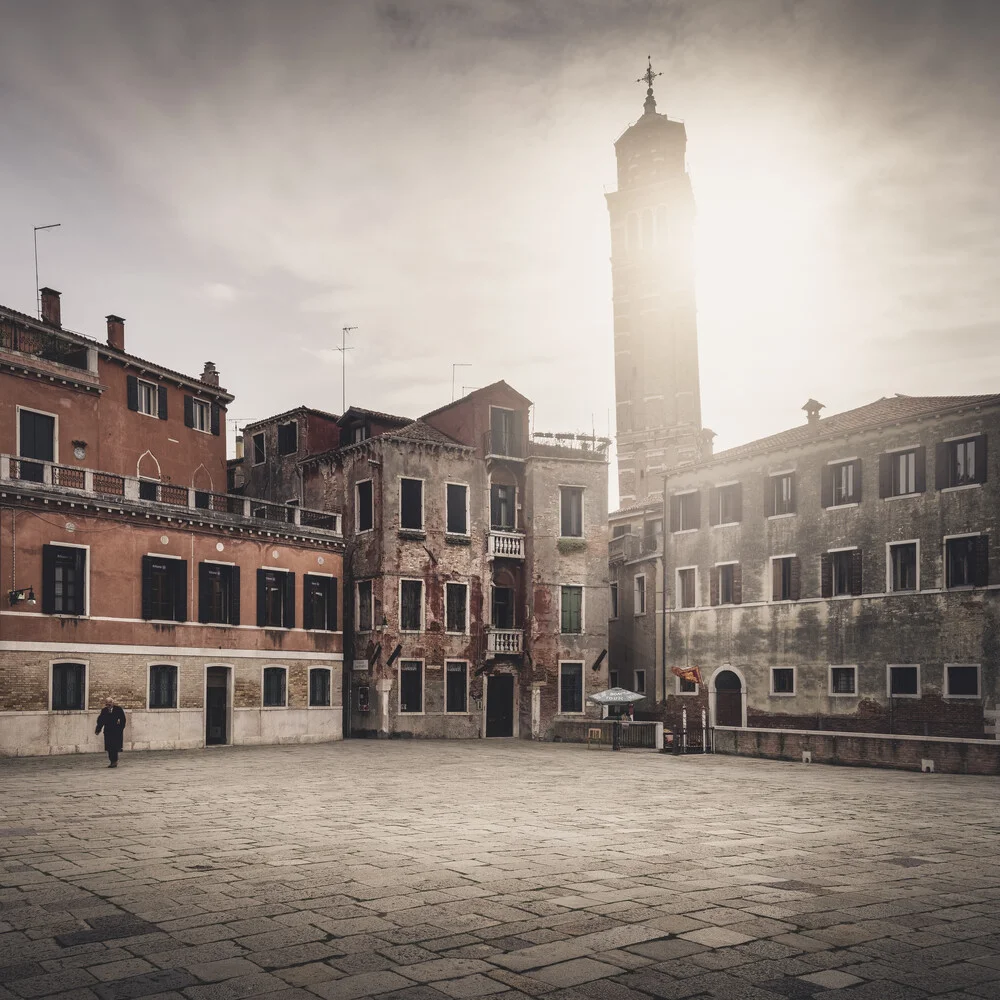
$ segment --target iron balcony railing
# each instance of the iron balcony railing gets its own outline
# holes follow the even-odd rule
[[[232,516],[245,520],[292,525],[340,535],[342,531],[341,514],[269,502],[248,497],[218,493],[96,470],[64,466],[54,463],[0,454],[0,480],[34,484],[107,498],[117,498],[124,501],[149,502]]]
[[[489,534],[489,556],[514,559],[525,559],[525,538],[523,534],[503,531],[491,530]]]
[[[494,654],[520,654],[523,650],[523,629],[507,629],[489,628],[487,632],[487,652]]]
[[[55,333],[35,328],[8,316],[0,316],[0,350],[14,351],[88,372],[90,368],[88,347],[62,337]]]

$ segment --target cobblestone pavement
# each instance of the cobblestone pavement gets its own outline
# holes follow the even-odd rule
[[[117,770],[106,769],[104,755],[0,760],[0,1000],[58,996],[63,998],[229,1000],[247,997],[412,1000],[476,997],[638,1000],[645,997],[863,1000],[1000,998],[1000,783],[995,779],[837,768],[718,757],[670,757],[508,741],[458,743],[394,741],[126,754]]]

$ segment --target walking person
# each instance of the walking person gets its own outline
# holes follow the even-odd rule
[[[123,709],[116,705],[113,698],[108,697],[98,719],[95,734],[100,734],[103,728],[104,734],[104,743],[110,762],[108,768],[116,768],[119,754],[123,748],[123,735],[126,724],[126,718]]]

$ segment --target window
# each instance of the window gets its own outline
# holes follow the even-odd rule
[[[149,709],[177,709],[177,683],[178,669],[176,665],[151,665],[149,669]]]
[[[919,697],[920,693],[919,678],[919,665],[888,665],[887,670],[887,694],[892,697]]]
[[[943,442],[936,447],[936,485],[938,489],[944,489],[983,483],[986,481],[986,435],[978,435],[958,440]]]
[[[142,557],[142,618],[148,620],[173,621],[187,621],[187,564],[185,560],[146,555]]]
[[[43,545],[43,576],[42,611],[47,614],[86,615],[86,588],[87,548],[54,545]]]
[[[139,499],[149,501],[158,501],[158,492],[159,482],[156,480],[144,479],[140,479],[139,484]]]
[[[372,630],[373,620],[373,585],[371,580],[363,580],[356,583],[356,631],[361,632],[368,632]]]
[[[461,484],[453,484],[449,483],[446,487],[446,530],[448,534],[469,535],[468,512],[468,486]]]
[[[677,693],[683,695],[687,694],[694,695],[698,693],[698,683],[683,677],[677,677]]]
[[[634,579],[634,615],[644,615],[646,612],[646,578],[644,574],[639,574]]]
[[[359,424],[349,429],[347,436],[348,443],[360,443],[368,439],[370,435],[368,426],[365,424]]]
[[[400,662],[399,675],[399,713],[423,714],[423,662],[419,660],[404,660]]]
[[[830,666],[829,693],[832,696],[855,696],[857,692],[857,666]]]
[[[613,688],[619,686],[619,671],[615,670],[609,670],[609,687]]]
[[[771,667],[771,695],[795,695],[795,671],[794,667]]]
[[[491,484],[491,530],[511,531],[515,530],[515,497],[516,491],[514,485]]]
[[[279,455],[289,455],[297,453],[298,449],[298,429],[297,422],[293,421],[278,425],[277,434],[277,446]]]
[[[310,630],[338,631],[337,587],[337,580],[332,577],[314,574],[305,574],[303,578],[303,629]]]
[[[406,530],[423,531],[423,480],[402,478],[400,482],[400,530]]]
[[[130,410],[167,420],[167,391],[165,387],[133,376],[127,376],[127,403]]]
[[[700,528],[700,512],[699,495],[696,491],[672,496],[670,500],[670,532],[688,531]]]
[[[860,548],[823,553],[821,557],[821,567],[822,597],[826,598],[846,595],[859,596],[862,592],[862,554]]]
[[[562,634],[578,634],[583,632],[583,626],[582,606],[583,600],[583,588],[579,586],[561,586],[561,626],[560,630]]]
[[[373,530],[373,485],[371,479],[357,483],[355,490],[356,494],[355,503],[357,522],[356,531],[361,532]]]
[[[922,446],[909,449],[886,453],[879,456],[879,494],[881,498],[907,496],[923,492],[925,488],[926,451]]]
[[[500,629],[515,629],[514,596],[514,589],[506,587],[494,586],[492,594],[492,611],[491,620],[494,627]]]
[[[44,467],[41,462],[54,462],[56,449],[56,416],[18,407],[18,455],[24,458],[40,460],[36,462],[20,461],[18,475],[21,480],[42,483],[44,479]]]
[[[645,694],[646,690],[646,672],[644,669],[634,670],[634,693]]]
[[[616,619],[619,613],[618,606],[618,584],[614,582],[610,584],[610,619]]]
[[[263,431],[252,435],[252,441],[253,463],[255,465],[263,464],[266,460],[265,437]]]
[[[573,662],[565,662],[560,664],[559,697],[559,712],[564,714],[569,713],[583,713],[583,663]]]
[[[946,574],[945,587],[950,588],[981,586],[987,586],[989,581],[988,566],[988,536],[984,535],[951,537],[945,540],[945,566]]]
[[[768,477],[768,496],[770,504],[769,516],[787,515],[795,512],[795,472],[785,472]]]
[[[239,625],[241,620],[240,609],[240,570],[238,566],[232,565],[203,562],[199,564],[199,622],[229,625]]]
[[[311,668],[309,674],[309,707],[329,707],[331,703],[331,671],[327,668]]]
[[[825,508],[861,502],[861,463],[859,458],[831,464],[823,467],[822,496],[822,503]]]
[[[738,604],[742,602],[742,578],[741,565],[734,563],[728,563],[715,566],[711,569],[710,584],[710,604],[714,606],[730,604]]]
[[[697,599],[696,594],[696,569],[692,567],[678,570],[678,586],[677,593],[679,602],[677,606],[681,608],[692,608],[696,606]]]
[[[631,525],[627,524],[621,524],[613,526],[611,537],[613,538],[617,538],[622,536],[631,534]]]
[[[736,483],[713,488],[711,495],[710,524],[715,525],[737,523],[742,520],[742,484]]]
[[[916,591],[918,587],[918,541],[888,544],[888,592],[899,592]]]
[[[446,609],[446,631],[450,633],[458,633],[465,634],[468,630],[468,585],[460,583],[447,583],[445,587]]]
[[[488,453],[501,456],[520,457],[522,450],[516,424],[516,411],[498,407],[490,407],[490,441],[488,449]]]
[[[295,621],[294,607],[295,601],[295,574],[286,570],[258,569],[257,574],[257,627],[274,628],[293,628]]]
[[[400,580],[400,631],[420,632],[423,627],[423,582],[419,580]]]
[[[283,667],[264,667],[263,672],[263,707],[286,707],[287,683],[287,670]]]
[[[945,665],[945,698],[970,698],[974,699],[980,697],[980,667],[976,665]]]
[[[185,425],[201,432],[208,433],[219,433],[216,420],[216,426],[213,432],[213,409],[207,402],[184,395],[184,409]]]
[[[465,661],[446,661],[445,665],[446,683],[446,699],[445,712],[450,713],[467,713],[468,667]]]
[[[799,559],[796,555],[772,557],[772,601],[799,600],[801,595],[801,576]]]
[[[81,711],[86,709],[86,664],[66,662],[52,664],[51,703],[52,711]]]
[[[583,537],[583,488],[564,486],[560,488],[560,537]]]

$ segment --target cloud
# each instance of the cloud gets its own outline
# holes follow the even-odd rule
[[[201,292],[204,298],[220,303],[230,303],[235,301],[239,297],[240,293],[236,288],[231,285],[220,282],[212,282],[203,284]]]

